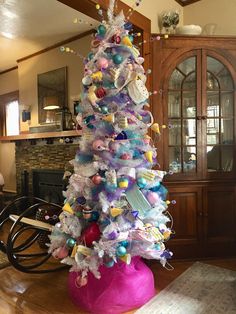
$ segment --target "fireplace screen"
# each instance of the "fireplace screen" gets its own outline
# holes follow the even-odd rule
[[[38,169],[34,169],[33,171],[32,169],[33,191],[33,195],[42,199],[46,200],[46,201],[58,204],[63,204],[63,197],[62,192],[64,187],[63,180],[64,170],[56,170]]]

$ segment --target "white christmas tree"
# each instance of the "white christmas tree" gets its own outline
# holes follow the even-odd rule
[[[150,137],[147,133],[150,126],[154,131],[158,126],[153,120],[151,112],[146,109],[150,95],[145,85],[146,77],[143,66],[144,58],[140,56],[139,50],[133,44],[133,36],[129,34],[132,27],[130,23],[125,21],[123,13],[114,16],[114,1],[111,1],[108,13],[108,20],[98,26],[96,35],[92,41],[92,50],[86,60],[82,82],[83,87],[77,120],[82,127],[82,135],[78,151],[73,162],[74,172],[70,177],[68,187],[64,194],[65,200],[63,211],[60,215],[60,222],[56,224],[50,237],[50,252],[64,263],[71,265],[71,270],[80,273],[78,285],[86,285],[88,272],[92,272],[96,278],[100,278],[99,266],[104,265],[111,267],[118,262],[129,264],[133,256],[140,256],[149,259],[158,259],[164,265],[172,253],[165,249],[164,242],[170,237],[171,231],[166,225],[169,219],[166,213],[168,203],[166,199],[166,190],[161,183],[165,172],[152,169],[157,162],[156,157],[156,150]]]

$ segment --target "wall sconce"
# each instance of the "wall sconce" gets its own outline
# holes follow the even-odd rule
[[[22,113],[22,122],[26,122],[31,120],[31,112],[26,110],[23,110]]]

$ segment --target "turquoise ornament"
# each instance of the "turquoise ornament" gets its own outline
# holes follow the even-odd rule
[[[132,44],[134,39],[133,36],[130,35],[128,36],[131,42]]]
[[[122,256],[126,255],[127,252],[125,247],[124,246],[119,246],[116,250],[117,257],[118,256],[122,257]]]
[[[101,24],[102,25],[99,25],[97,30],[99,35],[102,36],[104,36],[106,32],[106,27],[105,26]]]
[[[94,55],[93,51],[92,53],[91,51],[88,55],[88,59],[91,60],[93,59]]]
[[[129,244],[129,242],[125,240],[120,242],[119,241],[119,245],[124,247],[127,248]]]
[[[76,243],[76,240],[72,238],[68,238],[70,239],[67,239],[66,244],[67,247],[72,248],[73,248]]]
[[[105,264],[106,267],[110,268],[114,266],[114,260],[109,260],[111,261],[107,261]]]
[[[122,55],[119,54],[115,54],[112,59],[113,59],[113,62],[118,65],[122,63],[124,59]]]
[[[145,178],[141,177],[137,179],[137,184],[140,188],[144,188],[147,184],[147,182]]]

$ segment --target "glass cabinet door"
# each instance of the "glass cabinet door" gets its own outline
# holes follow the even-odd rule
[[[192,173],[196,172],[197,152],[197,108],[197,79],[196,81],[197,73],[197,63],[196,56],[194,56],[186,59],[182,62],[178,64],[172,73],[169,81],[168,92],[168,112],[169,134],[168,145],[169,169],[174,173]]]
[[[206,90],[206,143],[207,165],[207,172],[231,172],[233,168],[234,128],[234,86],[232,77],[225,65],[213,57],[207,56]]]

